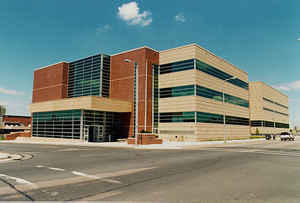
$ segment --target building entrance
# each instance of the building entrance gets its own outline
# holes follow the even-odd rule
[[[104,134],[103,130],[104,132],[103,126],[99,125],[97,126],[85,126],[84,129],[84,141],[87,142],[103,142],[104,140]]]

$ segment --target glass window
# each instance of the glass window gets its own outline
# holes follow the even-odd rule
[[[196,59],[196,66],[197,70],[199,70],[206,73],[218,78],[222,80],[225,80],[230,78],[233,77],[233,76],[212,66],[200,61]],[[231,83],[237,86],[245,89],[248,90],[248,83],[245,82],[237,78],[236,79],[228,80],[227,82]]]
[[[103,54],[92,56],[87,58],[76,61],[70,63],[69,67],[68,80],[68,97],[72,97],[89,96],[91,95],[107,97],[109,96],[110,76],[110,57]],[[100,63],[103,59],[103,64]]]
[[[168,73],[177,72],[181,71],[194,69],[194,59],[190,59],[188,60],[182,61],[166,64],[160,66],[160,74],[164,74]]]
[[[179,122],[195,122],[195,112],[172,112],[170,113],[160,113],[160,122],[162,123]]]

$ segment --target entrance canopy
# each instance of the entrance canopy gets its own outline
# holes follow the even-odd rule
[[[82,97],[71,98],[56,100],[34,103],[30,104],[30,109],[31,113],[36,112],[46,112],[55,111],[72,110],[76,109],[91,110],[97,111],[112,112],[118,112],[122,113],[131,112],[131,103],[129,102],[113,99],[106,98],[97,96],[86,96]]]

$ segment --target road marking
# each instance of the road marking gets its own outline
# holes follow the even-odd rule
[[[65,169],[60,168],[48,167],[48,169],[56,171],[65,171]]]
[[[58,152],[71,152],[76,151],[87,150],[87,149],[73,148],[65,148],[67,149],[62,149],[55,151]]]
[[[43,181],[34,183],[40,188],[40,189],[65,185],[74,184],[85,182],[86,182],[86,178],[81,176],[78,177],[75,177],[63,179],[59,179]],[[147,168],[141,168],[129,169],[113,172],[95,174],[95,176],[99,177],[101,180],[109,178],[117,177],[125,175],[135,174],[135,173],[147,171],[152,170],[158,168],[156,167],[149,167]],[[15,192],[16,191],[12,191],[10,187],[0,187],[0,195],[9,194],[14,194]],[[17,187],[24,192],[33,190],[33,189],[26,187],[23,186],[25,185],[21,185]]]
[[[65,169],[52,167],[48,167],[41,165],[37,165],[36,168],[46,168],[50,170],[59,171],[65,171]]]
[[[93,175],[89,175],[81,172],[76,171],[72,171],[72,174],[85,177],[93,179],[99,179],[99,177]]]
[[[101,179],[101,180],[102,181],[112,183],[121,184],[121,182],[116,180],[110,179],[104,178],[106,179],[102,179],[101,178],[97,176],[93,175],[91,175],[84,173],[76,171],[72,171],[72,174],[88,178],[92,179],[97,180]]]
[[[6,179],[8,180],[12,180],[19,184],[29,185],[30,186],[35,189],[38,188],[37,185],[31,182],[24,179],[11,176],[6,175],[4,174],[0,174],[0,179],[1,177]]]
[[[118,191],[110,191],[112,192],[107,192],[98,194],[94,196],[87,197],[79,200],[80,201],[95,201],[99,200],[113,196],[118,195],[124,192]]]

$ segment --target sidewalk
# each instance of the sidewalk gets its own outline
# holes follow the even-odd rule
[[[7,141],[0,141],[0,143],[9,143],[32,144],[42,144],[53,145],[76,146],[100,147],[125,148],[148,149],[182,149],[190,147],[200,146],[207,147],[224,145],[240,144],[247,143],[260,142],[260,143],[265,141],[265,139],[255,139],[239,140],[235,140],[227,141],[226,144],[222,141],[197,142],[164,142],[163,144],[143,145],[128,145],[127,142],[115,142],[93,143],[85,143],[80,140],[75,140],[55,138],[43,138],[33,137],[31,138],[19,137],[15,140]]]
[[[9,154],[5,153],[1,153],[0,151],[0,160],[4,159],[8,159],[10,157]]]

